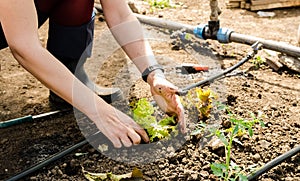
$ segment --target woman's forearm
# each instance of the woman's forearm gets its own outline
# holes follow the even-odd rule
[[[23,50],[11,48],[13,54],[17,61],[27,70],[32,74],[47,87],[68,102],[78,109],[83,112],[87,115],[93,115],[97,114],[97,110],[91,105],[95,104],[92,102],[96,100],[104,104],[106,103],[101,99],[83,84],[62,64],[44,48],[40,46],[36,46],[27,49],[27,50]],[[29,50],[35,50],[34,52]]]
[[[102,4],[107,23],[112,33],[118,42],[129,57],[137,67],[141,73],[148,67],[157,63],[153,53],[150,45],[148,41],[144,36],[142,27],[140,23],[134,15],[124,0],[102,0],[101,2]],[[112,6],[115,9],[111,9]]]

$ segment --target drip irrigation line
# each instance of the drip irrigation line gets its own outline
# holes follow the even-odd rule
[[[263,46],[261,43],[257,42],[252,45],[253,50],[247,54],[247,56],[243,58],[243,59],[233,66],[225,70],[224,71],[217,74],[204,80],[198,82],[194,84],[188,86],[184,88],[180,91],[179,90],[179,95],[186,95],[188,90],[189,90],[196,87],[202,86],[208,84],[216,79],[221,77],[231,72],[241,66],[252,58],[256,55],[258,50]]]
[[[56,154],[28,169],[26,169],[18,174],[12,177],[5,181],[16,181],[25,177],[50,164],[51,163],[56,161],[68,154],[79,148],[80,148],[88,143],[87,139],[84,140],[60,152]],[[89,137],[91,138],[88,138],[92,140],[95,138],[101,134],[102,134],[101,132],[97,132],[97,133]]]
[[[271,169],[284,161],[289,158],[290,158],[298,153],[300,153],[300,146],[298,146],[289,151],[272,160],[264,165],[263,167],[253,174],[247,177],[249,178],[246,178],[250,181],[257,179],[258,177],[264,173],[265,173]]]
[[[57,114],[66,112],[70,111],[70,109],[67,109],[63,110],[58,110],[45,113],[37,115],[31,116],[33,115],[30,115],[13,119],[1,122],[0,123],[0,128],[5,128],[16,125],[21,124],[27,122],[31,122],[35,120],[35,119],[39,119],[55,115]]]
[[[84,140],[72,146],[61,152],[57,154],[52,156],[44,161],[41,161],[43,162],[36,164],[38,165],[33,166],[30,168],[21,172],[18,174],[8,179],[7,181],[16,181],[27,176],[28,175],[35,172],[40,169],[61,158],[75,150],[83,146],[89,142],[86,140]]]

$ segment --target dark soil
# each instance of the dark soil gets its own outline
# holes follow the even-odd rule
[[[253,64],[248,62],[237,71],[244,71],[213,82],[209,87],[219,95],[219,101],[227,104],[232,112],[241,118],[250,119],[250,113],[257,115],[262,111],[265,127],[255,126],[253,137],[244,136],[240,139],[243,145],[234,144],[232,157],[234,162],[244,168],[255,164],[259,167],[300,144],[300,86],[299,73],[292,72],[285,67],[277,72],[272,70],[269,66],[264,64],[259,68],[255,68]],[[91,172],[122,174],[130,172],[136,167],[142,171],[145,180],[217,180],[210,168],[211,163],[224,161],[224,149],[220,148],[213,150],[209,143],[209,139],[202,135],[198,136],[187,136],[178,140],[184,142],[161,142],[153,143],[151,148],[139,156],[145,160],[152,159],[152,161],[139,163],[137,161],[125,162],[121,156],[117,159],[106,152],[97,152],[97,144],[88,144],[28,176],[23,180],[85,180],[82,171],[82,167]],[[37,119],[32,122],[1,129],[0,134],[0,180],[5,180],[54,154],[63,150],[85,139],[84,135],[92,133],[82,129],[78,124],[79,116],[71,111],[42,119]],[[221,44],[215,41],[193,39],[189,42],[182,43],[176,39],[176,33],[145,26],[145,33],[152,38],[150,42],[159,62],[166,68],[166,77],[173,83],[181,88],[208,77],[236,63],[252,49],[248,46],[234,43],[226,44]],[[0,76],[0,121],[7,120],[28,115],[36,115],[57,109],[48,102],[48,90],[17,63],[10,54],[9,50],[5,49],[0,52],[1,71]],[[116,86],[121,88],[127,97],[146,97],[151,99],[148,87],[141,79],[133,65],[115,43],[107,31],[105,23],[100,21],[96,21],[94,52],[86,67],[96,82],[103,86]],[[297,31],[300,20],[300,8],[289,8],[273,10],[277,15],[272,18],[259,18],[255,12],[238,9],[225,9],[225,0],[220,0],[219,4],[222,10],[220,18],[221,26],[231,28],[237,32],[297,45]],[[182,5],[175,9],[168,9],[158,10],[147,15],[157,17],[161,14],[164,18],[193,25],[206,23],[209,19],[210,11],[208,2],[204,3],[182,0]],[[261,176],[258,180],[300,180],[300,155],[298,154]],[[181,63],[199,63],[210,67],[210,71],[198,74],[184,74],[176,73],[175,66]],[[214,112],[208,123],[215,126],[221,125],[223,118],[227,116],[222,112]],[[190,110],[186,110],[186,117],[189,121],[188,126],[192,129],[196,119]],[[40,29],[40,39],[45,44],[47,37],[47,24]],[[126,154],[134,149],[134,153],[141,153],[138,146],[127,150]],[[116,108],[121,109],[120,104],[115,103]],[[125,153],[124,149],[118,152]]]

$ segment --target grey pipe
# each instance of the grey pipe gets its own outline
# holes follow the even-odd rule
[[[293,46],[283,42],[279,42],[271,40],[267,40],[260,38],[248,35],[239,34],[239,33],[232,32],[229,39],[233,42],[241,43],[249,45],[251,45],[256,42],[258,41],[263,44],[263,46],[264,48],[280,52],[296,57],[300,57],[300,47]]]
[[[265,40],[265,39],[247,35],[237,33],[232,31],[230,34],[224,36],[229,36],[229,42],[233,42],[251,45],[258,41],[263,44],[264,48],[280,52],[296,57],[300,57],[300,47],[293,46],[286,43],[274,41],[272,40]],[[145,16],[146,15],[135,14],[135,15],[141,23],[147,24],[150,25],[161,28],[165,28],[176,31],[178,30],[182,30],[188,33],[193,34],[196,27],[194,26],[162,19]]]
[[[145,24],[161,28],[167,28],[167,29],[176,31],[179,30],[183,30],[188,33],[193,34],[194,28],[196,27],[189,25],[185,24],[176,22],[163,19],[159,18],[149,17],[144,15],[136,14],[135,15],[140,22]]]

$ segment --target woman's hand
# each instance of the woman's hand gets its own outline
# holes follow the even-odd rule
[[[180,101],[180,99],[178,95],[178,88],[168,81],[165,78],[163,74],[160,70],[155,70],[148,75],[147,81],[151,87],[151,92],[155,101],[156,101],[159,107],[165,112],[170,115],[175,115],[177,116],[177,120],[180,126],[180,130],[182,134],[186,132],[186,123],[184,117],[184,109]]]
[[[119,148],[123,145],[126,147],[131,147],[129,146],[140,144],[142,139],[147,143],[149,142],[149,138],[145,130],[141,127],[131,118],[124,113],[120,111],[108,104],[103,101],[103,103],[99,104],[96,103],[97,107],[96,106],[97,114],[89,114],[90,119],[95,123],[97,127],[113,144],[115,148]]]

